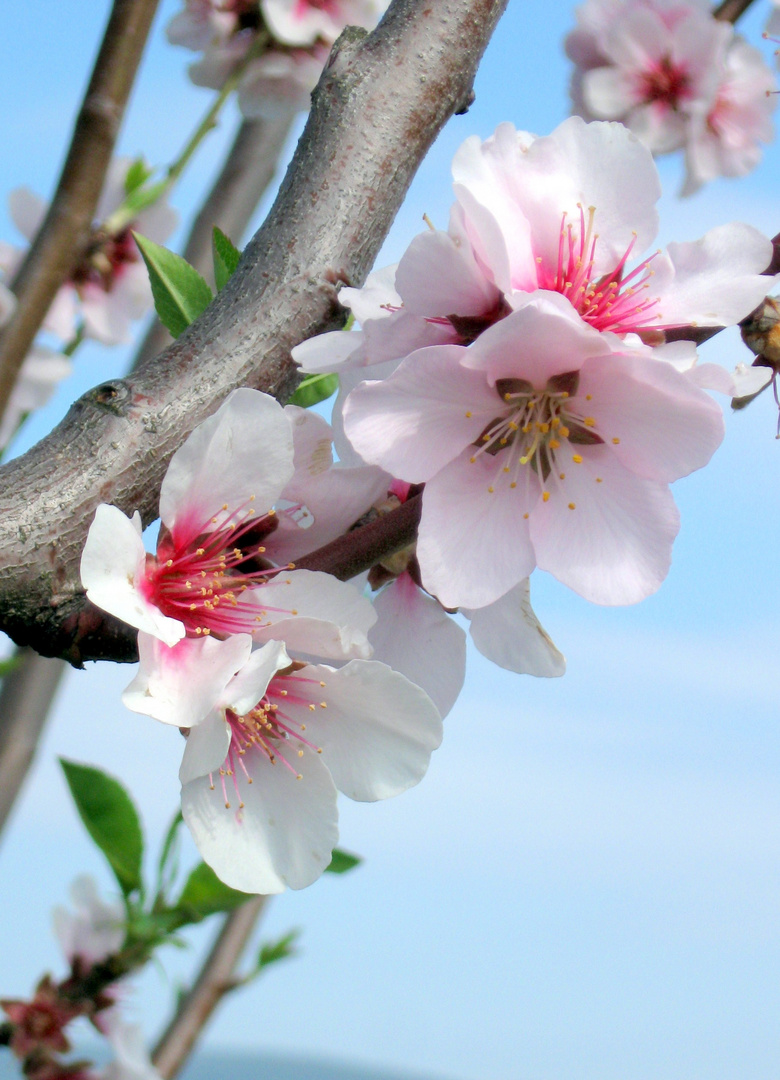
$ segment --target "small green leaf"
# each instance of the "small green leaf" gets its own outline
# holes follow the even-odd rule
[[[182,917],[183,922],[198,922],[208,916],[217,912],[226,912],[232,910],[250,898],[250,894],[237,891],[224,884],[216,875],[212,869],[204,863],[200,863],[191,873],[175,906]]]
[[[13,672],[18,667],[21,662],[22,658],[20,655],[14,655],[4,660],[0,661],[0,680]]]
[[[293,930],[274,942],[267,942],[262,945],[258,958],[256,969],[258,973],[270,965],[294,955],[298,952],[295,945],[300,935],[300,930]]]
[[[141,868],[143,841],[139,817],[127,790],[115,779],[96,768],[59,758],[60,762],[80,816],[91,837],[107,858],[125,895],[142,887]]]
[[[156,311],[161,321],[174,337],[178,337],[208,306],[213,298],[210,287],[194,267],[180,256],[137,233],[133,234],[148,269]]]
[[[355,855],[339,849],[333,849],[331,862],[326,869],[327,872],[342,874],[348,872],[356,867],[363,861],[361,857]]]
[[[111,232],[116,230],[117,226],[126,228],[128,224],[132,222],[142,210],[155,203],[166,193],[169,187],[168,181],[163,179],[148,185],[142,185],[129,192],[120,207],[111,214],[105,223],[107,231]]]
[[[158,900],[162,904],[162,899],[173,884],[178,872],[179,852],[179,830],[183,822],[182,811],[178,810],[170,825],[163,844],[158,864],[157,890]]]
[[[214,275],[218,293],[223,288],[235,271],[242,253],[234,246],[232,242],[218,227],[214,226],[212,236],[212,250],[214,266]]]
[[[336,373],[327,373],[308,376],[302,381],[288,402],[303,408],[309,408],[328,398],[338,390],[339,381]]]
[[[141,156],[132,162],[125,176],[124,187],[125,195],[128,196],[143,185],[153,171],[147,164]]]

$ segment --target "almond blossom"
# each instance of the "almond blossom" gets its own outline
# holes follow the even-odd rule
[[[536,138],[504,122],[484,143],[474,135],[461,146],[452,163],[456,197],[463,209],[467,234],[477,256],[513,308],[517,306],[516,293],[544,289],[563,294],[582,318],[596,329],[624,335],[634,333],[656,342],[664,329],[682,325],[725,326],[737,323],[761,301],[773,282],[762,274],[771,261],[772,243],[749,225],[734,223],[713,228],[698,241],[670,244],[667,250],[636,261],[641,252],[653,242],[658,226],[656,204],[662,189],[650,151],[620,124],[588,123],[571,116],[548,136]]]
[[[125,180],[133,161],[127,158],[116,158],[111,163],[96,211],[96,225],[89,242],[70,278],[59,290],[42,325],[66,342],[72,341],[81,323],[84,335],[109,345],[120,344],[130,339],[131,324],[151,309],[153,303],[148,274],[132,235],[135,230],[158,242],[165,241],[177,224],[178,216],[163,197],[150,207],[139,212],[135,220],[117,233],[107,233],[101,226],[125,199]],[[33,240],[46,214],[47,204],[30,190],[23,188],[10,193],[9,206],[14,224],[29,242]],[[0,268],[11,277],[24,254],[5,243],[0,248]]]
[[[95,882],[89,875],[79,875],[69,888],[74,911],[58,905],[54,910],[53,916],[55,932],[64,954],[73,967],[76,963],[84,972],[120,950],[125,937],[125,913],[123,905],[119,902],[107,903],[100,898]]]
[[[706,464],[724,436],[721,409],[685,374],[653,356],[651,349],[628,349],[616,338],[587,326],[562,296],[542,292],[526,297],[525,304],[486,331],[469,348],[453,345],[422,349],[410,355],[388,379],[356,387],[344,406],[345,431],[363,458],[425,488],[417,551],[423,584],[447,607],[481,608],[498,600],[539,565],[594,603],[631,604],[656,591],[666,575],[680,521],[667,484]]]
[[[183,816],[204,859],[229,886],[248,892],[265,894],[307,887],[325,871],[338,838],[337,789],[357,801],[373,801],[396,795],[420,781],[442,736],[438,711],[423,690],[381,662],[354,660],[337,670],[327,665],[291,661],[282,642],[269,642],[250,654],[251,638],[241,634],[227,640],[186,638],[172,649],[143,632],[139,636],[140,671],[123,696],[126,707],[189,730],[181,770]],[[160,674],[163,670],[195,672],[199,687],[191,692],[182,679],[180,687]],[[190,654],[169,663],[163,654]]]
[[[89,532],[81,563],[81,576],[88,597],[95,605],[172,646],[185,637],[250,633],[259,641],[283,636],[297,648],[318,656],[339,658],[370,655],[366,632],[375,619],[370,605],[352,588],[325,574],[268,566],[263,538],[277,527],[275,504],[294,471],[291,423],[275,399],[248,388],[234,391],[215,414],[198,426],[171,459],[160,493],[161,527],[155,557],[146,553],[141,536],[141,521],[137,512],[131,519],[115,506],[100,504]]]

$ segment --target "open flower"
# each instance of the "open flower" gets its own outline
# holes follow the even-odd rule
[[[184,637],[251,633],[259,641],[284,636],[294,647],[318,656],[341,658],[371,654],[365,635],[375,618],[370,605],[354,589],[325,574],[274,568],[265,563],[264,537],[276,527],[275,503],[294,473],[291,423],[275,399],[248,388],[234,391],[215,414],[197,427],[171,459],[160,493],[161,528],[155,557],[147,555],[142,542],[140,516],[129,519],[117,507],[101,504],[90,529],[81,562],[81,576],[89,599],[96,605],[172,646]]]
[[[180,772],[183,814],[203,858],[228,885],[252,893],[274,893],[311,884],[328,865],[337,839],[337,789],[358,801],[374,801],[401,793],[423,778],[431,753],[441,741],[441,718],[427,695],[403,676],[374,661],[352,661],[340,669],[291,661],[281,642],[270,642],[249,655],[251,638],[241,635],[222,642],[212,638],[185,639],[172,649],[146,634],[139,634],[140,672],[122,697],[128,708],[190,730]],[[180,666],[197,673],[198,688],[179,694],[175,685],[159,676],[167,653],[190,653],[189,659]]]
[[[666,575],[679,519],[667,484],[706,464],[723,437],[721,410],[691,379],[643,349],[628,349],[612,335],[599,333],[582,321],[562,297],[542,292],[527,297],[524,305],[488,330],[470,347],[440,346],[412,353],[386,381],[359,385],[344,405],[345,431],[362,457],[413,483],[426,482],[417,550],[423,585],[448,607],[480,608],[497,601],[539,565],[594,603],[631,604],[656,591]]]
[[[535,138],[505,122],[484,142],[474,135],[461,146],[453,162],[456,196],[464,211],[466,231],[477,256],[513,308],[519,304],[516,294],[542,289],[561,293],[585,321],[600,331],[658,337],[658,331],[681,325],[732,326],[761,302],[772,282],[762,273],[771,262],[772,243],[749,225],[735,223],[714,228],[698,241],[670,244],[667,253],[657,252],[640,262],[635,259],[654,239],[658,225],[656,205],[661,189],[656,166],[649,151],[622,124],[586,123],[572,116],[548,136]]]

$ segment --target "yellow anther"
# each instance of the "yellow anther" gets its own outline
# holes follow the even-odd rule
[[[586,400],[588,401],[592,400],[592,396],[591,394],[587,394],[586,396]]]
[[[297,616],[298,614],[298,610],[296,609],[291,609],[291,613],[293,616]]]
[[[614,445],[618,445],[620,443],[620,439],[618,437],[614,437],[612,440],[612,442]]]
[[[494,493],[494,488],[491,484],[487,489],[489,493]]]
[[[561,444],[557,439],[551,439],[548,444],[550,449],[554,450],[559,448]]]
[[[585,417],[583,421],[586,427],[591,427],[595,426],[596,420],[592,417]]]
[[[205,554],[205,549],[199,547],[196,551],[197,556],[201,556]]]
[[[596,481],[597,483],[601,483],[603,482],[601,477],[596,477]]]
[[[324,688],[326,685],[325,681],[320,680],[320,686]]]
[[[559,427],[561,422],[559,417],[552,417],[551,424],[551,428],[555,429]]]
[[[311,711],[316,711],[316,707],[312,702],[308,707],[310,710]]]
[[[297,752],[299,757],[303,757],[304,755],[304,751],[302,750],[298,750],[298,752]]]
[[[476,462],[476,458],[475,456],[471,456],[469,460],[470,460],[470,463],[474,463]]]
[[[170,567],[173,565],[173,561],[172,559],[168,559],[165,566]]]
[[[574,510],[575,509],[575,505],[574,503],[570,503],[569,502],[568,507],[570,510]]]
[[[515,489],[517,486],[516,481],[515,483],[514,481],[510,483],[510,489]]]
[[[578,454],[574,454],[572,457],[572,461],[577,464],[582,464],[583,460],[582,456]]]
[[[564,438],[568,438],[570,431],[565,425],[561,425],[559,429],[559,434]]]
[[[560,479],[563,480],[565,479],[565,473],[560,473],[559,476]]]
[[[505,466],[502,471],[505,473],[509,473],[510,472],[510,468],[509,466]]]
[[[472,417],[472,413],[471,411],[467,411],[465,414],[466,418],[470,418]]]
[[[531,429],[531,425],[530,424],[526,424],[521,429],[524,434],[528,434],[529,433]]]
[[[523,516],[526,521],[529,517],[529,515],[526,511]]]
[[[185,588],[190,589],[192,588],[192,582],[188,580],[185,583]]]
[[[549,501],[550,496],[549,492],[544,491],[542,496],[543,502],[545,502]]]
[[[517,431],[519,429],[519,425],[515,422],[513,421],[509,421],[508,426],[509,430],[513,431]]]
[[[546,422],[542,422],[537,424],[539,431],[544,434],[548,433],[550,429],[550,425]]]

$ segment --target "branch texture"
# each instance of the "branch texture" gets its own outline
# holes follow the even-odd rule
[[[225,917],[221,929],[192,989],[184,998],[171,1022],[162,1036],[152,1055],[153,1063],[164,1080],[170,1080],[177,1075],[188,1059],[205,1025],[221,1000],[235,985],[235,969],[268,899],[264,896],[257,896],[243,904]]]
[[[341,282],[362,285],[420,161],[449,116],[469,105],[477,65],[504,6],[504,0],[395,0],[379,27],[370,35],[348,29],[339,39],[314,95],[309,121],[268,219],[248,246],[235,275],[203,315],[173,345],[126,380],[105,384],[83,396],[46,440],[0,470],[0,626],[16,640],[46,655],[59,655],[77,664],[95,655],[83,642],[89,619],[77,572],[84,539],[98,502],[112,502],[127,512],[138,509],[147,523],[156,517],[159,486],[170,456],[192,430],[237,386],[252,385],[285,400],[297,381],[289,349],[301,340],[343,323],[335,286]],[[99,658],[112,658],[110,639],[101,628]]]
[[[14,279],[11,287],[19,300],[16,312],[0,338],[0,416],[4,411],[24,359],[56,293],[74,267],[90,236],[93,218],[128,98],[159,0],[114,0],[112,11],[76,123],[69,150],[56,191],[43,224]]]

